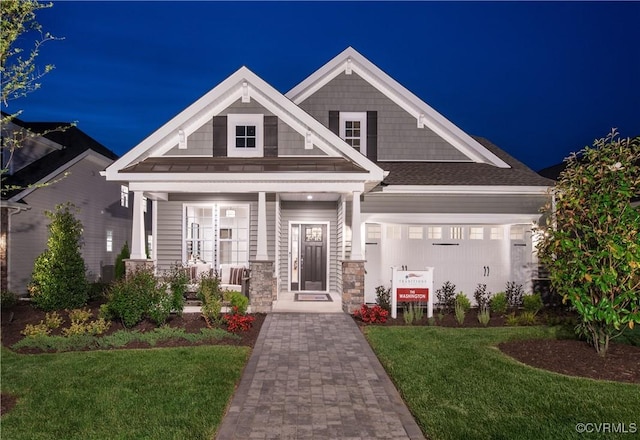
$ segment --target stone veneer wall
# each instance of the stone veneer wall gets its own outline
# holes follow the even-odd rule
[[[342,308],[344,312],[351,314],[356,310],[359,309],[364,302],[364,288],[365,270],[364,265],[365,261],[361,260],[342,261],[342,281],[343,285],[342,300]]]
[[[276,288],[276,279],[274,276],[274,261],[250,261],[251,271],[249,285],[249,297],[252,313],[267,313],[272,311],[273,302],[277,295]]]
[[[153,270],[155,266],[155,261],[147,259],[125,259],[125,276],[128,277],[130,273],[134,272],[138,270]]]

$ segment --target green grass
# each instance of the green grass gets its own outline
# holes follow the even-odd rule
[[[217,346],[199,346],[179,348],[77,352],[33,355],[20,355],[3,348],[1,363],[2,392],[18,396],[18,403],[10,412],[2,416],[2,438],[18,440],[55,439],[211,439],[221,421],[250,352],[249,347]]]
[[[632,438],[634,434],[578,434],[575,427],[579,423],[625,423],[628,428],[633,422],[640,433],[640,386],[636,385],[569,377],[528,367],[502,354],[495,346],[500,342],[515,339],[546,338],[556,336],[556,330],[543,327],[510,328],[462,329],[430,327],[371,327],[366,328],[367,338],[399,390],[424,433],[432,440],[457,439],[549,439]]]

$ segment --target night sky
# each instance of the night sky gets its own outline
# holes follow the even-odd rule
[[[40,12],[38,18],[44,29],[65,40],[46,43],[38,60],[40,64],[53,63],[57,68],[43,79],[41,89],[22,99],[11,101],[7,111],[25,110],[21,117],[25,121],[77,121],[79,128],[118,154],[123,154],[243,65],[284,94],[348,46],[352,47],[467,133],[487,138],[536,170],[554,164],[617,127],[623,136],[640,136],[640,3],[634,2],[306,2],[82,2],[54,1],[54,7]]]

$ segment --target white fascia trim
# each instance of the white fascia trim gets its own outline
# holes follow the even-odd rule
[[[318,193],[322,192],[343,193],[351,193],[355,191],[364,191],[364,184],[361,182],[297,182],[293,185],[289,182],[230,182],[172,182],[165,185],[159,184],[155,182],[132,182],[129,187],[131,191],[143,191],[147,192],[160,191],[166,191],[172,193],[250,193],[254,194],[258,192],[293,193]]]
[[[363,175],[363,173],[316,173],[306,172],[284,173],[265,173],[238,172],[234,173],[173,173],[169,174],[165,173],[121,173],[116,180],[130,183],[139,182],[157,182],[170,184],[176,182],[280,182],[284,181],[291,182],[305,181],[326,182],[361,182],[363,183],[371,181],[370,176]]]
[[[113,160],[106,157],[101,154],[94,151],[95,150],[88,149],[79,155],[64,164],[38,181],[34,183],[32,187],[28,188],[8,199],[12,201],[17,201],[25,197],[40,187],[38,185],[44,184],[55,178],[57,176],[63,173],[77,163],[85,159],[88,159],[101,166],[106,166],[114,162]]]
[[[186,137],[214,116],[230,106],[235,101],[242,98],[244,92],[248,91],[250,99],[254,99],[303,136],[307,136],[308,130],[312,132],[312,143],[332,157],[346,156],[360,166],[370,172],[372,180],[383,180],[383,170],[370,160],[353,149],[335,134],[247,68],[243,67],[180,113],[106,169],[107,180],[119,180],[118,171],[145,157],[154,156],[161,156],[178,143],[178,131],[184,130]],[[242,86],[246,81],[248,90]]]
[[[347,69],[348,60],[351,69],[386,96],[397,104],[415,118],[419,124],[425,125],[452,145],[476,162],[491,164],[500,168],[511,168],[508,164],[487,149],[442,115],[380,69],[350,46],[341,53],[335,57],[298,85],[284,95],[298,105],[334,78]]]
[[[432,186],[420,185],[393,185],[382,188],[382,193],[393,194],[490,194],[508,195],[510,194],[535,195],[548,195],[550,187],[542,186],[476,186],[454,185],[436,185]]]
[[[31,206],[27,205],[24,203],[17,202],[9,200],[0,200],[0,207],[9,209],[10,210],[9,214],[14,214],[19,212],[22,211],[30,210]]]
[[[361,215],[361,219],[363,223],[381,223],[404,224],[426,224],[441,225],[445,224],[460,225],[495,225],[518,224],[530,224],[535,223],[540,219],[541,213],[531,214],[492,214],[470,213],[403,213],[399,214],[393,213],[363,213]]]

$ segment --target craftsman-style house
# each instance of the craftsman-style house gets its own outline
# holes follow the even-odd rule
[[[178,262],[213,270],[225,264],[251,268],[250,299],[255,311],[270,310],[273,302],[293,292],[325,292],[342,301],[343,309],[350,311],[364,301],[374,302],[376,285],[389,285],[392,266],[415,268],[434,267],[435,288],[448,280],[470,296],[478,282],[494,291],[503,290],[507,281],[517,281],[529,289],[535,261],[531,230],[552,184],[485,139],[466,134],[352,48],[348,48],[284,95],[244,66],[164,125],[106,169],[106,179],[127,185],[134,195],[132,260],[144,260],[143,207],[134,201],[147,197],[154,205],[152,259],[160,270]]]

